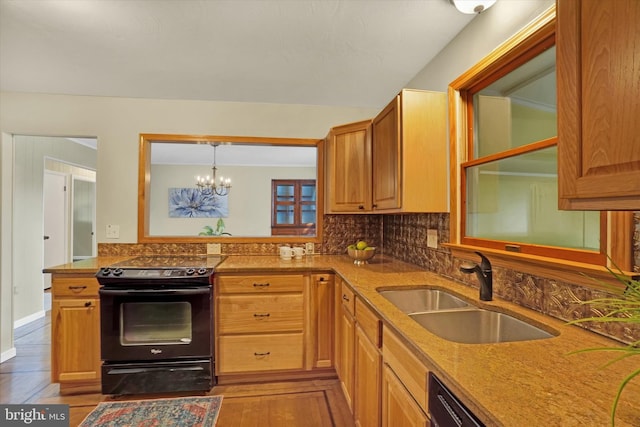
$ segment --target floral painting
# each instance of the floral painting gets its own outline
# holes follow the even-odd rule
[[[169,188],[169,217],[180,218],[198,218],[221,217],[228,217],[228,195],[222,196],[205,192],[196,188]]]

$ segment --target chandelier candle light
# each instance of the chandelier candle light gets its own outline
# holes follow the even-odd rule
[[[196,176],[196,185],[204,194],[214,194],[220,196],[224,196],[228,194],[231,187],[231,178],[225,178],[221,176],[217,184],[216,150],[219,143],[210,143],[209,145],[213,147],[214,151],[214,157],[212,169],[212,176],[208,175],[206,177]]]

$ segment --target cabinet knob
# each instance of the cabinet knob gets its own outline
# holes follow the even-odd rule
[[[92,302],[90,301],[86,301],[84,305],[86,307],[90,307],[92,304]]]
[[[364,206],[363,205],[359,205],[358,208],[360,210],[364,210]]]
[[[349,302],[350,300],[345,293],[344,295],[343,293],[342,299],[345,301]]]

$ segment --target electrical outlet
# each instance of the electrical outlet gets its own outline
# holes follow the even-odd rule
[[[207,246],[207,255],[217,255],[221,254],[221,244],[219,243],[208,243]]]
[[[118,239],[119,237],[119,225],[114,225],[108,224],[110,225],[106,225],[106,238],[113,239]]]
[[[314,244],[313,242],[309,242],[305,244],[305,251],[307,255],[310,255],[314,253]]]
[[[428,229],[427,232],[427,247],[437,249],[438,247],[438,234],[436,229]]]

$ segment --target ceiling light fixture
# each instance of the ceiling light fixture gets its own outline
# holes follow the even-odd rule
[[[221,176],[218,184],[217,182],[216,150],[219,143],[210,143],[208,144],[214,148],[214,154],[212,170],[212,176],[208,175],[206,177],[196,176],[196,186],[205,194],[214,194],[220,196],[225,196],[228,194],[231,187],[231,182],[230,178],[225,178]]]
[[[469,14],[479,14],[484,11],[490,8],[497,0],[449,0],[456,8],[456,9],[462,13]]]

